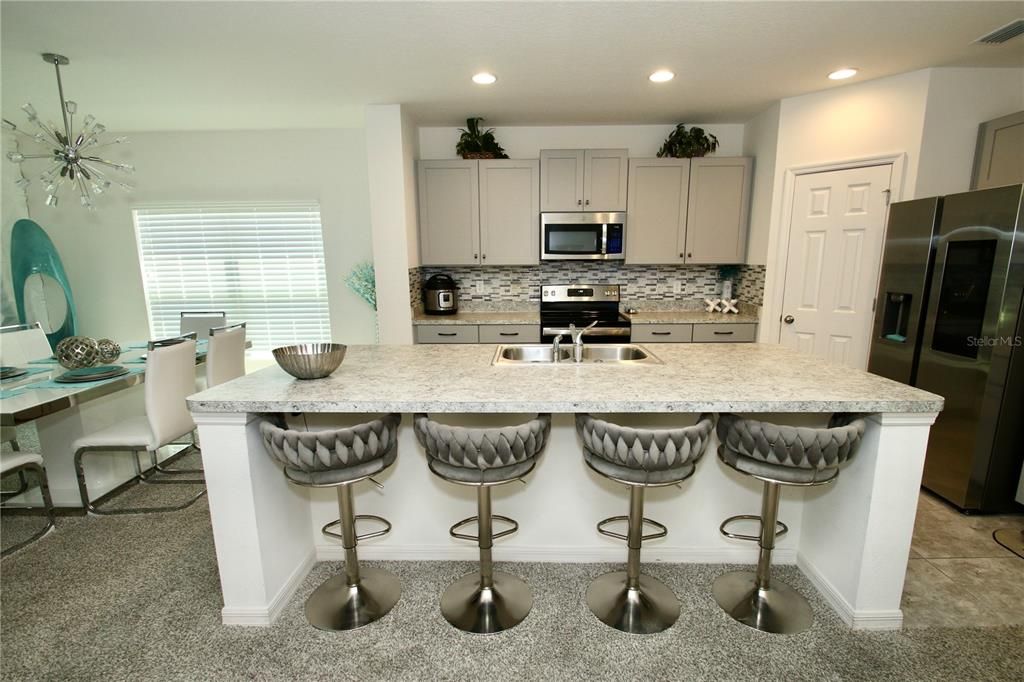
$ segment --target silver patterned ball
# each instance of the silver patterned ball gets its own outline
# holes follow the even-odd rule
[[[57,344],[55,355],[59,363],[64,367],[70,369],[95,366],[101,357],[97,341],[89,337],[73,336],[64,339]]]
[[[112,363],[118,359],[121,353],[121,346],[112,340],[104,338],[97,341],[99,356],[99,362],[103,364],[108,364]]]

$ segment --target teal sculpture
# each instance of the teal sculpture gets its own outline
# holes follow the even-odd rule
[[[16,307],[19,319],[23,324],[27,322],[26,313],[25,288],[29,278],[35,275],[47,276],[53,279],[63,291],[66,303],[66,312],[62,325],[47,334],[50,345],[55,348],[59,342],[65,338],[75,335],[77,320],[70,283],[57,250],[44,230],[34,221],[27,219],[19,219],[13,226],[11,237],[11,271]]]

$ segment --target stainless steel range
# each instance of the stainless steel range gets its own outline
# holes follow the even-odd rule
[[[631,330],[630,321],[619,312],[620,288],[618,284],[572,284],[568,285],[542,285],[540,312],[542,343],[551,343],[557,335],[564,335],[567,340],[570,336],[570,325],[574,325],[577,330],[593,325],[585,334],[585,343],[590,344],[629,342]]]

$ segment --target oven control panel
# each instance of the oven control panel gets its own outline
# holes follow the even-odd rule
[[[603,301],[618,302],[620,298],[620,286],[616,284],[571,284],[569,285],[542,285],[542,302],[582,302]]]

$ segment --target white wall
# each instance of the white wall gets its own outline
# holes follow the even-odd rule
[[[538,158],[540,149],[628,148],[630,157],[653,158],[674,125],[595,125],[591,126],[504,126],[495,128],[496,138],[512,159]],[[420,127],[419,131],[420,159],[441,159],[458,158],[454,148],[460,134],[458,127]],[[740,156],[743,152],[744,124],[694,124],[717,136],[720,144],[716,156]]]
[[[218,132],[146,132],[129,134],[131,144],[111,150],[109,156],[137,165],[137,190],[130,195],[116,189],[96,199],[97,210],[91,213],[80,207],[76,196],[65,192],[59,208],[44,207],[44,193],[38,182],[29,188],[29,206],[36,221],[48,231],[61,255],[74,291],[81,334],[128,340],[148,339],[149,329],[131,209],[144,204],[175,202],[273,201],[316,200],[320,202],[333,340],[344,343],[373,343],[375,316],[371,308],[345,286],[344,279],[355,263],[371,258],[365,139],[363,129],[328,130]]]
[[[787,171],[797,168],[893,154],[906,154],[900,195],[894,191],[893,200],[913,198],[917,179],[930,74],[929,69],[830,89],[820,92],[782,100],[780,104],[779,127],[771,205],[767,222],[763,213],[753,223],[758,231],[751,239],[762,240],[764,226],[768,225],[764,323],[758,328],[761,342],[777,342],[785,272],[785,248],[788,226],[781,223],[786,191],[792,191],[786,182]]]
[[[413,342],[408,270],[419,263],[416,200],[415,162],[417,147],[414,124],[400,105],[371,105],[366,108],[366,131],[370,210],[378,305],[379,339],[381,343],[409,344]]]
[[[765,265],[767,256],[769,227],[775,178],[781,104],[777,102],[744,125],[743,155],[755,158],[752,185],[749,233],[745,263]]]
[[[1024,68],[938,68],[931,70],[924,124],[920,161],[915,193],[917,197],[932,196],[969,191],[979,124],[1024,109]]]
[[[14,222],[20,219],[29,217],[28,210],[24,194],[14,183],[21,177],[18,165],[7,160],[6,156],[9,151],[14,151],[16,147],[12,140],[13,136],[5,133],[0,144],[0,222],[0,272],[0,324],[14,324],[18,322],[10,271],[10,237]]]

